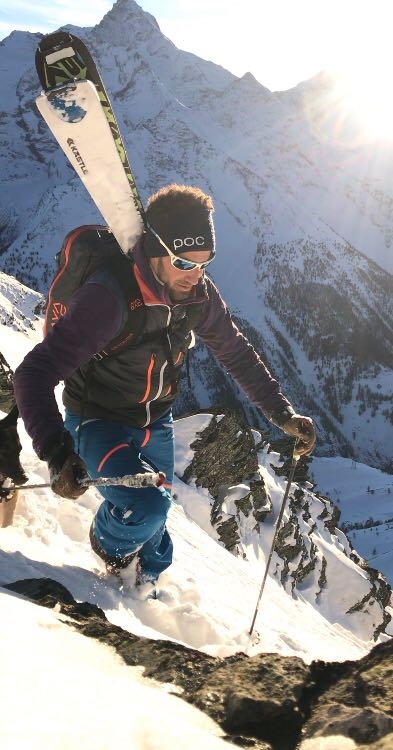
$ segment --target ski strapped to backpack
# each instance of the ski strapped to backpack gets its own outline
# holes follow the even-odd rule
[[[61,249],[56,257],[58,269],[49,291],[45,316],[45,335],[67,311],[69,303],[75,291],[85,283],[96,271],[108,269],[122,288],[127,312],[127,320],[119,335],[107,344],[104,350],[96,353],[95,359],[101,360],[106,357],[115,355],[132,345],[143,332],[146,314],[143,298],[134,274],[134,262],[132,257],[123,253],[114,236],[107,227],[99,225],[85,225],[75,229],[66,236]]]
[[[35,100],[39,111],[90,195],[107,225],[113,233],[124,253],[130,253],[144,230],[150,230],[162,245],[162,240],[148,222],[113,109],[99,72],[89,51],[83,42],[72,33],[58,31],[43,37],[36,51],[36,68],[44,92]]]
[[[85,44],[76,36],[68,32],[56,31],[43,37],[36,51],[35,60],[37,74],[46,94],[55,93],[62,85],[72,82],[88,80],[94,84],[104,113],[109,125],[116,148],[131,188],[133,200],[136,209],[144,221],[144,209],[129,161],[116,118],[103,82],[94,60]]]
[[[143,206],[113,109],[99,72],[88,49],[78,37],[68,32],[57,31],[42,38],[36,52],[36,68],[44,92],[35,100],[39,111],[95,203],[105,222],[109,226],[125,253],[130,251],[141,234],[146,223]]]

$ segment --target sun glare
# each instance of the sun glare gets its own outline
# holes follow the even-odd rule
[[[331,0],[329,3],[317,3],[323,11],[321,19],[323,34],[318,35],[319,50],[314,49],[315,55],[320,62],[320,70],[327,72],[325,77],[321,76],[313,90],[314,101],[307,100],[305,107],[308,111],[312,128],[319,137],[350,147],[380,142],[393,143],[393,115],[391,33],[393,22],[393,1],[388,0]]]
[[[347,148],[355,149],[364,145],[393,144],[393,102],[391,74],[389,69],[359,62],[350,66],[331,69],[330,73],[320,74],[312,88],[305,87],[303,99],[303,109],[312,130],[319,140]]]
[[[360,62],[336,73],[337,89],[337,94],[347,114],[353,121],[354,125],[359,131],[360,136],[366,141],[386,140],[393,141],[393,112],[392,73],[389,67],[376,64],[374,54],[374,62]]]

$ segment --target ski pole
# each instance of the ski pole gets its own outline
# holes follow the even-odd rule
[[[79,483],[84,487],[102,487],[114,485],[118,485],[137,488],[152,486],[158,487],[162,486],[165,481],[166,477],[163,472],[146,472],[127,475],[116,477],[101,477],[94,479],[88,479]],[[50,483],[40,483],[38,484],[29,484],[10,487],[10,490],[27,490],[52,487]]]
[[[278,534],[281,524],[287,500],[298,460],[300,456],[296,454],[296,447],[297,441],[296,441],[293,449],[291,465],[285,490],[279,514],[277,519],[275,531],[263,578],[259,593],[255,610],[249,632],[249,638],[251,638],[263,593],[268,574],[269,569],[272,558],[274,552]]]

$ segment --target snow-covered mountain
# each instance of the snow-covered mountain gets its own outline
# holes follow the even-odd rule
[[[315,417],[320,438],[316,450],[322,456],[340,454],[391,472],[393,432],[393,278],[393,220],[392,149],[380,144],[363,143],[355,125],[341,116],[342,104],[331,80],[323,74],[286,92],[272,93],[247,74],[240,79],[216,65],[176,48],[161,32],[154,18],[143,11],[133,0],[120,0],[94,29],[71,28],[87,42],[99,66],[109,92],[143,199],[157,188],[172,181],[195,183],[212,194],[215,202],[218,255],[211,272],[241,326],[272,369],[297,409]],[[53,272],[54,256],[66,232],[75,226],[101,219],[88,195],[38,115],[34,101],[40,90],[34,67],[34,54],[41,35],[15,32],[0,44],[1,130],[0,160],[2,187],[0,210],[1,269],[43,293]],[[239,393],[224,380],[204,349],[195,350],[192,365],[193,393],[186,390],[177,412],[243,399]],[[244,405],[246,417],[261,429],[266,424],[254,410]]]
[[[204,413],[180,419],[175,422],[176,452],[174,499],[169,517],[169,528],[174,540],[174,565],[160,577],[157,600],[140,601],[126,585],[105,576],[102,562],[91,551],[88,532],[101,496],[91,488],[77,502],[58,498],[47,488],[20,490],[12,526],[0,527],[0,603],[1,704],[0,745],[6,750],[22,747],[104,747],[109,750],[125,743],[138,750],[158,748],[225,748],[224,738],[244,747],[294,750],[303,725],[306,733],[302,750],[354,750],[365,746],[336,737],[336,744],[320,744],[319,734],[353,736],[351,726],[356,725],[356,738],[367,737],[371,726],[377,739],[392,732],[389,678],[393,611],[390,588],[383,576],[355,552],[339,527],[337,509],[308,482],[293,482],[252,638],[249,631],[285,488],[280,457],[258,433],[228,416]],[[42,317],[39,313],[40,296],[4,274],[0,276],[0,331],[3,354],[13,367],[42,336]],[[315,458],[311,465],[323,483],[332,475],[341,506],[346,503],[348,517],[357,487],[351,460]],[[48,482],[47,465],[39,461],[19,420],[23,464],[31,483]],[[358,464],[359,486],[389,486],[390,476]],[[360,702],[353,704],[354,668],[364,682]],[[348,701],[328,694],[339,678]],[[364,498],[357,520],[370,514],[373,503],[370,492],[368,509]],[[374,686],[386,686],[385,706]],[[32,605],[26,598],[50,607],[51,612]],[[142,665],[155,681],[142,678]]]

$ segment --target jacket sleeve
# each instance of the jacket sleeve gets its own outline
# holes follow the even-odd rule
[[[212,281],[206,276],[206,284],[208,299],[205,303],[206,315],[200,324],[195,328],[195,332],[204,342],[215,356],[245,393],[251,402],[255,404],[269,420],[280,426],[295,412],[287,398],[281,393],[279,384],[273,377],[265,364],[247,339],[239,330],[233,321],[226,305]]]
[[[14,376],[14,391],[20,415],[24,422],[26,430],[33,442],[33,447],[40,458],[47,439],[64,430],[63,420],[57,405],[54,390],[57,385],[79,367],[89,361],[93,355],[100,351],[118,332],[122,317],[122,308],[113,292],[104,285],[96,283],[87,283],[76,291],[71,301],[66,315],[57,322],[44,339],[29,352],[16,370]]]

